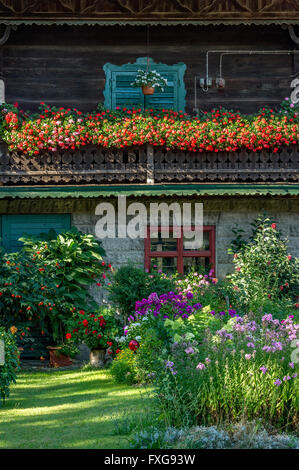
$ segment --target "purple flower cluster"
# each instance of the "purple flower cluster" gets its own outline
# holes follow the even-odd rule
[[[221,311],[217,314],[213,309],[211,312],[210,310],[210,314],[214,316],[215,316],[219,315],[217,316],[221,317],[226,315],[226,313],[225,311]],[[237,315],[236,310],[232,309],[228,309],[228,315],[233,318],[236,317],[238,317],[238,313]]]
[[[177,373],[177,372],[174,368],[174,363],[171,361],[166,361],[165,364],[165,369],[169,369],[172,374],[172,375],[176,375]]]
[[[229,340],[233,339],[233,335],[232,334],[227,332],[227,330],[223,329],[216,331],[216,334],[221,337],[221,338],[225,340]]]
[[[186,294],[186,298],[184,298],[183,294],[175,294],[173,291],[159,296],[155,293],[150,294],[148,298],[136,302],[135,307],[135,317],[151,314],[156,317],[161,316],[165,319],[168,318],[177,318],[175,317],[187,318],[196,311],[202,308],[202,305],[198,303],[192,305],[191,301],[193,300],[193,295],[190,291]]]

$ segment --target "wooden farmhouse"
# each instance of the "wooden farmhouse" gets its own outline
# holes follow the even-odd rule
[[[93,113],[99,120],[123,112],[124,118],[116,120],[121,134],[129,117],[147,115],[159,119],[165,115],[177,125],[197,119],[201,123],[201,116],[210,116],[206,126],[226,116],[233,121],[238,116],[257,114],[264,107],[267,120],[283,101],[285,106],[296,106],[296,81],[299,77],[299,0],[30,0],[0,0],[0,95],[3,106],[16,104],[17,109],[36,114],[35,120],[45,119],[45,107],[39,112],[40,103],[46,103],[48,109],[67,110],[75,108],[84,116]],[[278,128],[272,137],[272,127],[263,131],[263,143],[241,140],[239,145],[224,146],[225,135],[220,135],[209,145],[196,146],[193,132],[188,130],[189,143],[168,145],[165,137],[155,139],[142,131],[142,139],[133,137],[122,144],[108,144],[110,136],[91,144],[92,126],[78,145],[80,130],[74,146],[59,138],[59,121],[56,116],[57,131],[54,137],[59,145],[38,143],[36,151],[29,145],[36,134],[28,129],[27,139],[10,120],[12,141],[6,131],[2,132],[0,163],[0,226],[3,249],[13,251],[20,247],[19,237],[25,232],[35,234],[52,229],[58,231],[74,226],[84,232],[94,234],[97,221],[96,206],[103,202],[110,202],[117,212],[118,196],[126,195],[128,204],[140,202],[148,207],[152,203],[202,202],[204,233],[202,246],[197,250],[186,250],[184,237],[164,239],[162,228],[152,242],[141,238],[104,238],[103,244],[110,262],[117,267],[131,261],[149,270],[154,263],[166,272],[186,272],[191,268],[213,267],[220,278],[231,270],[231,256],[226,252],[234,236],[232,230],[236,224],[248,234],[252,221],[264,211],[273,217],[281,230],[289,239],[291,253],[299,254],[298,155],[298,129],[293,129],[292,139],[282,138]],[[155,70],[167,80],[167,87],[145,96],[141,88],[131,86],[139,70]],[[171,125],[166,138],[171,139]],[[236,123],[235,133],[242,132]],[[22,126],[22,113],[18,123]]]

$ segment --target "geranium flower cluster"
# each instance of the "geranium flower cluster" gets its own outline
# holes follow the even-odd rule
[[[76,315],[75,313],[69,323],[69,330],[66,336],[66,340],[70,341],[71,340],[76,343],[84,342],[90,349],[106,349],[109,354],[113,354],[115,332],[116,328],[114,319],[109,316],[104,316],[101,312],[89,313],[81,309]]]
[[[275,112],[271,110],[262,110],[254,115],[247,115],[222,109],[217,109],[198,117],[189,116],[185,113],[168,110],[156,111],[124,108],[116,111],[106,110],[84,114],[76,109],[51,108],[41,102],[41,111],[39,115],[29,115],[20,111],[15,107],[5,104],[0,106],[1,126],[1,136],[7,143],[11,151],[17,151],[29,156],[36,155],[46,151],[63,151],[74,150],[89,145],[95,145],[105,148],[124,148],[149,144],[169,150],[184,150],[196,152],[218,152],[222,151],[229,152],[244,148],[254,151],[258,151],[271,148],[274,153],[282,146],[297,144],[299,139],[297,113],[293,110],[289,112]]]

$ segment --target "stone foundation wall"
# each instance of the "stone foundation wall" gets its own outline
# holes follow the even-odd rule
[[[216,268],[217,276],[222,277],[232,269],[231,256],[226,253],[231,242],[235,237],[232,231],[236,224],[245,231],[244,236],[251,234],[251,224],[256,217],[265,211],[275,219],[281,232],[289,238],[289,252],[299,257],[299,208],[298,199],[274,198],[216,198],[204,200],[199,198],[193,200],[203,203],[204,217],[204,225],[216,225]],[[130,260],[142,267],[144,263],[144,240],[140,239],[133,240],[125,237],[125,239],[104,239],[102,243],[110,262],[116,267],[126,264]],[[72,224],[84,232],[94,234],[96,221],[100,218],[94,215],[94,211],[84,212],[79,211],[72,214]],[[191,199],[177,198],[176,202],[192,202]],[[173,202],[173,199],[165,198],[163,202]],[[128,198],[128,202],[137,202],[135,197],[133,201]],[[145,198],[138,201],[145,203]],[[115,205],[115,201],[110,200]]]
[[[148,207],[151,202],[164,202],[168,203],[175,202],[196,202],[203,203],[204,215],[204,225],[216,225],[216,270],[217,276],[222,277],[232,269],[231,256],[227,254],[227,249],[234,237],[232,230],[237,224],[245,231],[244,235],[248,235],[251,230],[250,223],[259,215],[265,211],[274,218],[283,234],[289,238],[289,252],[299,257],[299,198],[294,196],[282,197],[278,196],[266,197],[262,196],[234,197],[225,196],[221,197],[211,196],[207,198],[194,196],[189,198],[177,197],[145,197],[141,198],[133,197],[127,197],[127,204],[134,202],[142,202]],[[72,214],[72,225],[86,233],[95,234],[95,225],[100,216],[95,216],[95,207],[102,202],[110,202],[117,208],[117,198],[87,199],[83,198],[57,199],[50,198],[44,199],[0,199],[0,214],[67,213]],[[144,240],[140,239],[134,240],[127,238],[125,239],[103,239],[103,246],[107,254],[107,259],[116,267],[126,264],[130,260],[143,267],[144,263]]]

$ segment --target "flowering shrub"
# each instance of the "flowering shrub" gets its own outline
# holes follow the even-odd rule
[[[84,342],[90,349],[107,349],[108,354],[113,354],[117,348],[115,341],[115,337],[119,334],[120,328],[113,312],[110,311],[106,308],[102,308],[93,313],[89,313],[82,310],[73,315],[69,322],[69,329],[66,335],[66,340],[70,341],[71,340],[76,343]]]
[[[161,273],[156,270],[150,273],[145,272],[144,269],[139,268],[130,263],[116,270],[111,277],[111,282],[108,288],[109,294],[109,300],[115,308],[116,308],[126,321],[128,317],[135,309],[135,303],[140,299],[148,297],[153,292],[155,292],[159,295],[174,288],[174,282]]]
[[[54,340],[59,343],[64,339],[66,323],[76,310],[97,307],[87,289],[90,285],[97,285],[98,289],[105,281],[107,269],[111,270],[102,257],[104,252],[99,243],[91,236],[73,230],[59,235],[46,234],[41,238],[23,238],[24,248],[18,253],[5,254],[0,261],[0,324],[8,327],[12,325],[16,326],[18,331],[17,338],[32,350],[36,351],[40,346],[32,335],[33,331],[37,330],[42,336],[49,333],[54,336]]]
[[[204,306],[209,306],[213,309],[218,311],[223,310],[228,307],[228,300],[227,295],[229,291],[227,280],[219,280],[214,275],[214,271],[212,268],[207,275],[194,271],[189,272],[188,274],[181,279],[177,279],[176,284],[176,288],[180,294],[181,293],[185,295],[191,292],[198,302],[199,302]]]
[[[156,391],[160,401],[160,405],[170,423],[178,426],[194,424],[195,420],[203,424],[213,424],[226,421],[237,421],[243,418],[250,420],[258,418],[277,427],[295,428],[298,413],[296,387],[297,374],[295,370],[296,342],[298,325],[294,324],[292,318],[280,321],[267,314],[260,320],[247,316],[241,317],[235,315],[214,334],[206,335],[204,342],[200,346],[195,339],[192,343],[180,342],[173,342],[171,354],[160,357],[160,367],[156,372]]]
[[[297,303],[296,299],[298,295],[299,281],[299,264],[298,259],[290,254],[287,247],[287,240],[282,239],[277,224],[266,217],[259,217],[254,223],[254,228],[252,236],[248,243],[242,243],[239,250],[234,253],[233,261],[235,266],[235,271],[230,277],[230,286],[231,296],[242,306],[256,310],[263,307],[263,304],[269,300],[276,304],[284,299],[286,305],[295,308]]]
[[[76,109],[51,108],[41,102],[40,115],[29,115],[10,105],[4,104],[0,106],[0,114],[2,118],[0,128],[1,136],[7,143],[10,150],[15,150],[29,156],[40,154],[44,151],[73,150],[91,144],[107,148],[123,148],[147,144],[174,150],[185,150],[197,152],[209,151],[213,152],[226,151],[235,151],[244,148],[255,151],[271,148],[273,152],[277,152],[281,146],[298,144],[298,106],[277,111],[264,109],[253,115],[242,115],[238,112],[229,111],[224,109],[216,109],[199,117],[190,117],[186,113],[167,110],[158,111],[148,110],[142,113],[140,109],[123,109],[115,112],[108,110],[84,114]]]
[[[16,382],[16,374],[19,368],[19,354],[15,340],[14,333],[10,331],[6,331],[3,327],[0,327],[0,341],[4,341],[5,353],[5,361],[4,365],[0,365],[0,406],[4,403],[5,399],[9,396],[9,390],[10,384]]]

